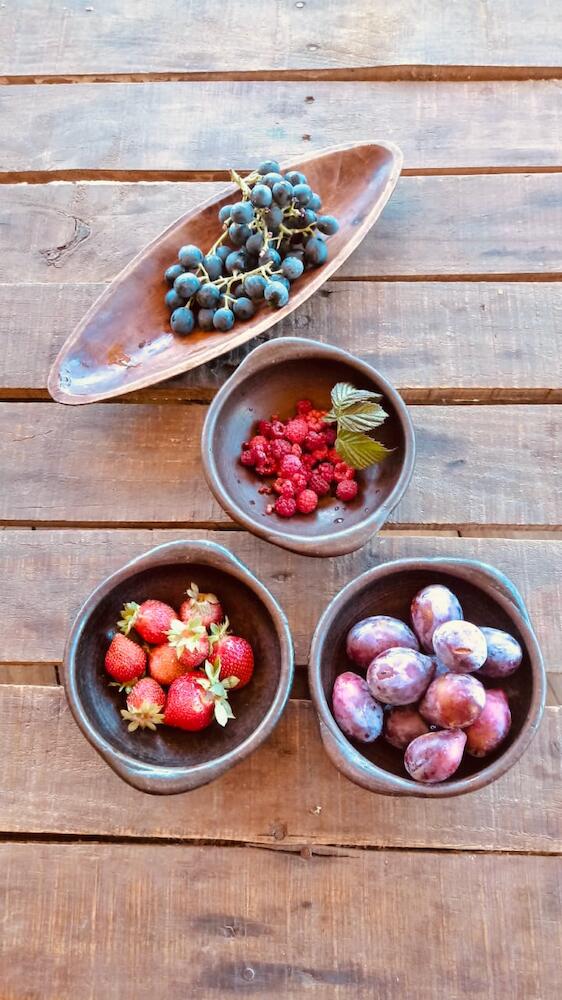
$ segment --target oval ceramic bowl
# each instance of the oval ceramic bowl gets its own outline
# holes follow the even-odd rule
[[[88,598],[75,620],[65,649],[64,684],[72,713],[85,736],[119,776],[142,791],[161,794],[184,792],[210,782],[252,752],[271,734],[283,711],[291,688],[293,673],[293,647],[285,613],[262,583],[237,559],[222,547],[206,541],[177,541],[159,546],[134,560],[105,580]],[[123,707],[123,695],[110,685],[102,664],[123,603],[130,600],[161,599],[178,608],[191,579],[203,590],[219,593],[234,631],[251,640],[257,665],[251,683],[230,700],[236,716],[223,730],[216,722],[200,733],[191,733],[160,725],[156,732],[138,730],[130,734],[118,711]]]
[[[431,559],[406,559],[385,563],[363,574],[343,589],[326,608],[315,630],[309,658],[309,681],[325,748],[334,765],[354,782],[374,792],[396,795],[411,795],[436,798],[458,795],[481,788],[502,775],[519,759],[536,732],[543,712],[545,696],[545,672],[541,653],[522,598],[511,582],[498,570],[477,561],[435,558]],[[508,631],[518,639],[524,651],[523,661],[518,671],[503,681],[482,679],[487,686],[503,688],[508,696],[512,715],[512,727],[507,740],[494,754],[484,759],[477,759],[465,754],[457,773],[448,781],[433,785],[423,785],[409,778],[403,764],[403,752],[392,747],[380,736],[371,746],[348,740],[338,726],[331,711],[331,693],[336,676],[347,669],[358,670],[346,656],[346,635],[353,624],[369,615],[386,614],[410,622],[410,602],[418,590],[430,583],[443,583],[459,597],[466,620]]]
[[[77,404],[101,400],[137,390],[199,366],[264,332],[304,302],[349,257],[378,218],[398,181],[403,159],[400,149],[388,142],[358,142],[329,148],[282,167],[306,171],[311,186],[322,195],[324,213],[335,215],[341,224],[338,233],[329,239],[329,260],[321,268],[308,270],[295,284],[288,305],[277,311],[264,305],[250,321],[237,321],[231,332],[196,332],[186,338],[173,336],[169,326],[169,313],[164,303],[165,290],[164,270],[177,260],[178,248],[190,242],[208,249],[220,233],[217,211],[240,190],[232,184],[176,221],[136,256],[121,272],[95,302],[63,346],[52,367],[48,381],[49,393],[59,402]]]
[[[407,488],[413,469],[415,457],[415,438],[407,409],[399,394],[374,368],[342,349],[302,338],[281,338],[267,343],[252,351],[215,397],[209,409],[202,435],[202,457],[207,482],[219,503],[230,516],[249,530],[275,544],[310,556],[333,556],[350,552],[364,544],[380,528]],[[271,497],[257,492],[262,483],[253,470],[243,467],[239,460],[241,444],[252,435],[257,420],[277,412],[283,420],[291,415],[299,398],[310,398],[316,407],[329,408],[330,391],[334,384],[342,381],[379,392],[389,417],[377,431],[377,439],[394,450],[383,462],[359,473],[360,490],[354,502],[345,504],[332,497],[323,498],[313,515],[299,515],[286,519],[265,512]]]

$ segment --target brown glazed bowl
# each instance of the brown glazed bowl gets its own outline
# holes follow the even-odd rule
[[[435,558],[431,559],[405,559],[384,563],[358,577],[343,589],[326,608],[315,630],[309,658],[309,682],[325,748],[334,765],[351,780],[369,790],[383,794],[439,798],[461,794],[481,788],[502,775],[517,761],[531,741],[539,725],[544,707],[546,683],[543,659],[524,604],[518,591],[505,575],[490,566],[472,560]],[[385,614],[410,622],[410,601],[418,590],[431,583],[443,583],[457,595],[467,620],[507,631],[517,638],[524,651],[523,662],[516,672],[502,681],[482,678],[486,686],[503,688],[508,696],[512,715],[512,728],[506,741],[495,753],[484,759],[473,758],[465,753],[460,767],[452,778],[440,784],[424,785],[412,780],[404,769],[403,752],[390,746],[382,736],[368,745],[349,740],[339,728],[331,711],[331,693],[336,676],[346,670],[359,670],[346,656],[346,635],[354,623],[370,615]]]
[[[237,559],[219,545],[204,541],[175,541],[154,548],[110,576],[90,595],[78,614],[67,641],[64,664],[64,684],[71,711],[87,739],[121,778],[142,791],[160,794],[184,792],[210,782],[256,749],[271,733],[283,712],[291,687],[294,669],[292,640],[284,612],[263,584]],[[138,730],[130,734],[119,713],[124,704],[123,695],[109,685],[103,659],[124,602],[157,598],[178,607],[192,579],[204,590],[219,594],[235,632],[249,639],[255,651],[256,668],[251,683],[230,700],[236,717],[223,729],[215,723],[198,734],[159,725],[157,732]]]
[[[413,471],[415,456],[414,432],[406,406],[397,391],[370,365],[344,350],[309,339],[286,337],[267,342],[251,352],[215,397],[209,409],[202,435],[202,459],[207,481],[218,502],[229,515],[250,531],[273,543],[301,554],[322,557],[341,555],[359,548],[381,527],[406,490]],[[292,415],[298,398],[310,398],[317,408],[329,408],[330,391],[334,384],[343,381],[378,392],[384,397],[381,402],[389,417],[377,431],[377,438],[394,451],[381,463],[359,473],[360,492],[353,502],[345,504],[333,497],[322,498],[314,515],[296,515],[288,520],[265,512],[271,497],[257,492],[262,482],[253,470],[242,466],[239,459],[242,442],[252,436],[257,421],[277,412],[283,420]]]

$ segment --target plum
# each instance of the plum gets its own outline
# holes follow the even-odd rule
[[[367,671],[367,683],[372,695],[381,702],[393,705],[408,705],[420,700],[433,675],[434,666],[431,658],[410,648],[394,647],[380,654],[370,664]]]
[[[483,757],[493,752],[503,741],[508,735],[511,725],[511,714],[507,697],[502,689],[487,689],[486,694],[486,700],[483,710],[475,722],[466,730],[467,740],[467,752],[473,757]]]
[[[448,668],[442,663],[439,660],[434,654],[430,658],[434,665],[434,673],[433,675],[434,679],[438,677],[446,674],[450,672]]]
[[[432,732],[419,736],[411,742],[406,750],[404,760],[405,768],[414,780],[427,784],[442,782],[451,776],[457,769],[461,761],[467,738],[465,732],[459,729]]]
[[[455,595],[445,586],[438,584],[434,584],[425,587],[418,592],[411,603],[411,614],[414,630],[424,650],[431,653],[433,652],[432,640],[435,629],[444,622],[463,619],[463,614],[461,606]]]
[[[516,639],[506,632],[495,628],[487,627],[482,627],[481,630],[485,637],[487,644],[487,658],[480,672],[485,676],[495,678],[502,678],[510,675],[520,666],[523,654],[521,646]]]
[[[422,700],[419,705],[419,713],[431,724],[448,729],[464,728],[475,722],[484,708],[486,697],[485,688],[478,679],[469,674],[448,673],[435,678],[428,687]]]
[[[384,722],[384,736],[388,743],[397,748],[403,750],[417,737],[430,731],[415,706],[410,705],[392,707],[385,715]]]
[[[439,660],[451,671],[457,673],[470,673],[476,671],[484,664],[487,654],[487,646],[485,636],[477,626],[463,620],[452,620],[439,625],[436,629],[433,636],[433,644],[435,653]]]
[[[359,666],[366,669],[372,660],[381,653],[390,648],[398,646],[415,650],[419,650],[419,644],[413,632],[404,622],[389,616],[379,615],[364,619],[355,624],[349,632],[347,638],[347,654],[350,659]]]
[[[341,674],[337,677],[333,687],[332,700],[334,715],[341,730],[348,736],[361,742],[371,743],[381,734],[383,722],[383,712],[382,707],[372,696],[365,680],[355,673],[349,671]]]

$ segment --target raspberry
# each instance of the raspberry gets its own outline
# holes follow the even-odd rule
[[[267,455],[261,462],[256,463],[255,470],[258,475],[263,476],[273,475],[276,471],[276,463],[274,459]]]
[[[285,428],[285,435],[292,443],[301,444],[307,436],[309,431],[307,421],[299,417],[297,417],[288,421]]]
[[[295,493],[299,493],[307,487],[308,481],[308,475],[302,472],[294,473],[291,478],[291,481],[294,487]]]
[[[285,425],[281,421],[277,419],[275,421],[272,417],[271,426],[271,434],[274,439],[279,439],[285,437]]]
[[[328,494],[330,490],[330,484],[317,470],[310,475],[309,486],[318,496],[324,496]]]
[[[342,462],[341,457],[335,448],[331,448],[328,452],[327,459],[335,465]]]
[[[301,460],[303,467],[307,470],[311,470],[315,464],[315,460],[311,454],[304,454]]]
[[[305,439],[304,444],[305,448],[312,453],[316,449],[321,447],[326,443],[323,435],[316,431],[309,431]]]
[[[344,480],[352,480],[355,476],[355,470],[344,462],[339,462],[334,469],[334,478],[338,483]]]
[[[252,451],[246,449],[241,452],[240,459],[241,463],[245,466],[250,466],[250,467],[254,465],[254,456]]]
[[[306,489],[299,494],[296,501],[296,507],[299,512],[305,514],[311,513],[316,509],[318,502],[318,495],[311,489]]]
[[[260,494],[267,495],[271,494],[272,490],[270,486],[266,484],[262,484],[258,489],[258,493]]]
[[[336,430],[332,427],[327,427],[324,433],[326,443],[329,447],[333,446],[336,440],[337,434]]]
[[[327,446],[324,443],[322,446],[314,450],[312,454],[315,462],[321,462],[325,460],[327,456],[328,452]]]
[[[280,480],[280,488],[275,492],[278,492],[280,496],[293,497],[295,496],[295,489],[294,485],[291,480],[287,479]],[[279,479],[275,481],[279,483]]]
[[[344,479],[338,483],[336,490],[336,495],[341,501],[348,502],[352,500],[356,497],[358,490],[358,485],[356,481],[352,479]]]
[[[333,479],[334,472],[334,468],[333,464],[329,461],[322,461],[317,467],[315,471],[324,479],[329,483],[331,483]]]
[[[270,445],[270,455],[279,462],[284,455],[291,452],[291,444],[287,439],[283,438],[273,439]]]
[[[272,425],[270,421],[264,420],[260,420],[258,424],[258,431],[259,435],[263,436],[268,439],[272,437]]]
[[[302,447],[297,443],[293,443],[291,446],[291,453],[299,457],[302,455]]]
[[[297,402],[296,407],[297,413],[300,415],[304,415],[311,411],[313,407],[312,401],[306,399],[302,399]]]
[[[297,456],[290,454],[283,457],[279,465],[279,473],[282,478],[287,478],[298,472],[302,472],[302,462]]]
[[[274,508],[278,515],[288,518],[293,516],[295,514],[297,507],[296,502],[292,497],[284,496],[280,496],[275,503]]]
[[[261,448],[252,447],[250,450],[253,459],[254,465],[262,464],[268,457],[265,450]]]
[[[249,443],[251,449],[261,449],[265,451],[269,450],[269,442],[267,438],[260,434],[258,434],[251,438]]]

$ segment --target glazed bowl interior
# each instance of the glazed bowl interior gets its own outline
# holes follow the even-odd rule
[[[324,710],[331,714],[331,694],[336,676],[346,670],[362,673],[346,655],[346,637],[350,628],[363,618],[381,614],[393,616],[411,625],[410,610],[411,600],[420,589],[430,584],[443,584],[457,596],[462,606],[465,619],[477,625],[494,627],[507,631],[519,641],[523,650],[523,660],[519,670],[503,680],[479,677],[485,687],[502,688],[508,697],[512,716],[512,725],[508,738],[494,753],[484,759],[474,758],[465,753],[461,764],[452,779],[432,788],[444,788],[488,769],[517,741],[528,718],[533,700],[535,682],[525,639],[512,616],[496,600],[477,585],[453,574],[435,569],[402,569],[377,580],[369,581],[346,602],[338,607],[327,626],[323,630],[317,654],[321,667],[320,683],[325,701]],[[410,783],[414,794],[425,794],[428,788],[410,779],[403,765],[404,752],[391,746],[381,737],[371,745],[348,740],[359,754],[375,766]]]
[[[253,352],[216,397],[208,416],[203,439],[203,459],[209,484],[218,500],[235,519],[268,540],[306,554],[328,556],[350,551],[364,543],[380,527],[408,484],[414,460],[413,434],[405,406],[395,390],[370,366],[340,350],[312,341],[287,338],[269,342]],[[351,503],[343,503],[333,496],[322,497],[313,515],[296,514],[287,520],[265,510],[276,496],[258,493],[262,483],[271,484],[273,477],[262,481],[252,468],[244,467],[239,460],[242,443],[257,433],[257,421],[275,414],[283,420],[293,416],[298,398],[310,398],[315,408],[329,409],[331,388],[340,381],[382,394],[381,404],[389,417],[376,431],[376,438],[393,451],[382,462],[358,473],[359,493]]]
[[[84,623],[75,651],[76,693],[88,723],[106,742],[113,751],[132,757],[144,765],[183,769],[203,764],[236,750],[254,731],[273,704],[280,683],[282,667],[282,651],[270,612],[257,594],[236,576],[197,561],[179,564],[173,561],[134,572],[113,588],[95,605]],[[104,668],[104,658],[124,602],[157,598],[178,608],[192,579],[203,592],[211,591],[219,595],[234,632],[247,638],[253,646],[256,666],[252,682],[230,698],[236,718],[223,728],[215,724],[197,734],[159,725],[156,732],[140,729],[130,734],[120,715],[120,709],[124,707],[124,695],[109,685]]]

